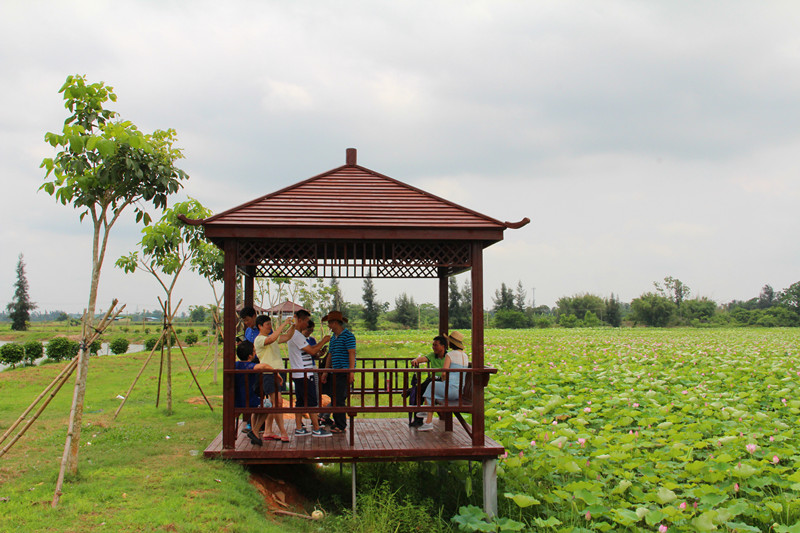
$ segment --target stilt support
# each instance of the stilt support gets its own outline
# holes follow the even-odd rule
[[[356,507],[357,497],[356,490],[357,468],[357,463],[353,461],[351,465],[352,499],[352,507],[353,513],[355,516],[357,511]]]
[[[497,516],[498,501],[497,498],[497,459],[486,459],[482,461],[483,479],[483,503],[484,511],[490,518]]]

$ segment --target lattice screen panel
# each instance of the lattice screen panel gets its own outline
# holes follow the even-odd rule
[[[470,265],[470,246],[469,242],[451,241],[442,242],[426,241],[385,241],[313,242],[272,240],[268,241],[240,241],[238,261],[239,267],[255,267],[255,277],[314,277],[361,278],[370,276],[377,278],[437,278],[440,267],[451,273],[466,270]]]

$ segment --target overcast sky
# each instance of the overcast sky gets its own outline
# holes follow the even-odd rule
[[[69,73],[114,86],[119,101],[109,106],[142,129],[175,128],[186,158],[179,164],[191,176],[180,196],[193,196],[216,213],[344,164],[346,147],[357,147],[359,164],[501,220],[533,219],[485,252],[486,302],[500,285],[521,282],[538,304],[553,305],[560,296],[589,292],[631,301],[667,275],[680,278],[693,292],[720,302],[756,297],[764,283],[780,290],[800,279],[800,5],[796,2],[470,1],[208,2],[200,1],[56,2],[0,0],[0,169],[4,191],[0,197],[0,304],[11,302],[18,254],[24,254],[31,296],[41,310],[81,311],[89,298],[91,224],[79,224],[78,212],[37,191],[43,180],[40,160],[55,153],[42,139],[46,131],[60,131],[67,114],[58,90]],[[126,275],[112,265],[119,256],[135,249],[140,236],[131,213],[114,229],[100,284],[99,309],[116,297],[131,310],[156,308],[160,289],[146,273]],[[390,301],[403,289],[420,301],[436,301],[436,281],[378,282],[378,298]],[[176,291],[184,306],[211,302],[209,285],[188,272]],[[361,301],[361,281],[344,284],[346,300]]]

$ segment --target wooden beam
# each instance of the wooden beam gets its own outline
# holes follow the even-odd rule
[[[223,370],[231,370],[235,369],[235,338],[237,321],[236,310],[236,262],[238,251],[238,244],[236,240],[230,239],[225,242],[224,251],[223,304],[224,308],[223,327]],[[234,449],[237,435],[236,418],[234,414],[235,384],[235,376],[228,373],[223,373],[223,449]]]
[[[484,305],[483,298],[483,272],[482,243],[476,240],[472,245],[472,264],[471,279],[472,301],[472,362],[473,368],[481,369],[485,368],[484,359],[484,322],[483,309]],[[472,425],[473,429],[472,440],[474,446],[483,446],[485,429],[484,410],[484,387],[483,376],[473,376],[473,414]]]

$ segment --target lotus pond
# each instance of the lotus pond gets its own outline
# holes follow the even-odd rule
[[[799,329],[550,329],[542,330],[493,330],[486,333],[486,362],[498,369],[487,390],[486,433],[506,447],[507,455],[500,460],[501,514],[527,525],[526,529],[560,531],[800,531],[800,397],[798,393],[800,338]],[[384,333],[362,335],[369,349],[377,345],[409,348],[429,339],[398,333],[394,343]]]
[[[798,422],[800,415],[800,398],[798,394],[800,335],[799,330],[632,330],[492,332],[486,359],[500,371],[492,381],[486,407],[487,429],[508,449],[501,468],[507,486],[518,488],[514,501],[532,511],[532,521],[540,528],[600,530],[708,531],[712,530],[763,531],[774,526],[776,531],[797,531],[800,517],[800,464]]]

